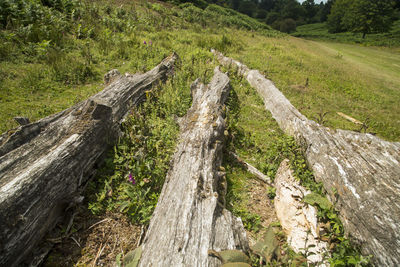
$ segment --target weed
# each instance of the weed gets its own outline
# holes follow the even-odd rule
[[[274,187],[268,187],[267,190],[267,192],[266,192],[269,199],[274,199],[276,195],[276,188]]]
[[[118,67],[122,73],[148,70],[172,51],[177,51],[183,60],[175,69],[176,75],[164,86],[149,93],[147,102],[133,112],[124,125],[124,135],[110,153],[99,176],[90,183],[88,192],[89,208],[96,214],[112,209],[125,213],[136,223],[147,223],[157,202],[179,131],[173,116],[182,117],[190,105],[190,83],[197,78],[209,79],[215,64],[209,49],[217,48],[266,73],[296,106],[300,100],[298,93],[290,89],[290,84],[303,84],[306,77],[313,81],[301,97],[308,108],[305,115],[311,116],[323,108],[327,111],[352,110],[361,117],[368,117],[364,110],[371,110],[369,126],[380,135],[392,140],[398,139],[400,128],[396,125],[398,110],[398,81],[386,82],[371,71],[357,71],[343,63],[354,49],[340,46],[344,60],[335,60],[335,53],[325,47],[333,45],[301,41],[270,30],[268,26],[229,9],[210,4],[203,9],[189,4],[168,8],[159,3],[137,2],[118,7],[99,1],[51,1],[5,0],[0,3],[0,129],[4,131],[17,125],[11,119],[21,113],[35,120],[61,110],[101,90],[101,74]],[[231,71],[232,89],[227,105],[228,148],[235,151],[270,177],[274,177],[280,162],[289,157],[296,176],[315,193],[323,194],[322,185],[315,182],[311,173],[307,168],[302,152],[293,139],[283,134],[269,113],[265,110],[261,99],[249,85]],[[241,216],[247,229],[255,232],[260,229],[260,217],[247,209],[247,181],[252,177],[225,157],[228,185],[227,206],[236,216]],[[318,207],[319,217],[330,223],[332,231],[329,237],[337,244],[331,262],[349,264],[365,261],[343,236],[343,230],[337,215],[332,209]],[[376,58],[390,54],[393,58],[387,59],[393,67],[397,63],[395,54],[370,48],[363,54],[374,54]],[[322,116],[330,127],[350,128],[354,126]],[[397,68],[384,73],[396,78]],[[142,44],[144,40],[153,42],[152,46]]]
[[[316,117],[314,117],[315,120],[318,124],[323,125],[327,122],[325,118],[329,113],[330,112],[325,112],[322,111],[318,112]]]
[[[133,112],[126,121],[124,125],[124,130],[125,134],[116,146],[114,150],[112,163],[109,159],[110,166],[106,166],[108,170],[114,170],[111,175],[106,173],[105,178],[98,187],[97,198],[93,200],[89,207],[95,214],[105,209],[119,209],[120,212],[128,214],[136,223],[147,224],[157,203],[158,197],[161,191],[165,176],[169,166],[170,157],[173,152],[178,131],[178,127],[169,114],[163,114],[164,120],[159,117],[165,110],[148,99],[149,102]],[[148,95],[148,98],[160,98],[157,92],[152,95]]]

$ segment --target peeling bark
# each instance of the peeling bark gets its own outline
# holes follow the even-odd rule
[[[52,228],[68,206],[80,192],[80,188],[93,171],[95,164],[104,153],[109,145],[115,141],[119,133],[119,125],[132,107],[144,99],[145,91],[164,79],[171,73],[178,55],[174,54],[164,60],[156,67],[147,73],[124,76],[113,77],[114,81],[102,91],[87,100],[59,113],[20,127],[4,134],[0,138],[0,266],[17,266],[41,240],[48,231]]]
[[[312,192],[302,187],[298,181],[296,181],[290,168],[289,160],[285,159],[281,164],[278,170],[275,178],[276,196],[274,200],[274,204],[277,215],[282,227],[287,235],[288,243],[296,253],[302,253],[306,254],[307,261],[322,267],[330,266],[328,262],[326,262],[326,258],[329,258],[328,246],[327,242],[319,241],[319,227],[317,219],[317,211],[314,207],[303,202],[303,198]]]
[[[167,175],[165,183],[143,244],[143,252],[139,266],[220,266],[220,260],[208,255],[208,249],[217,250],[236,249],[248,251],[247,238],[240,218],[236,218],[224,208],[225,203],[226,185],[225,173],[221,169],[225,122],[222,106],[228,96],[229,84],[229,78],[216,68],[211,83],[206,86],[196,80],[191,88],[193,101],[192,106],[185,117],[180,120],[181,133],[180,140],[172,161],[172,166]]]
[[[364,254],[374,254],[373,262],[378,265],[395,266],[400,266],[400,142],[388,142],[369,134],[363,134],[350,131],[329,129],[309,120],[298,111],[273,84],[256,70],[251,70],[241,63],[226,57],[217,51],[213,51],[221,64],[237,68],[238,73],[244,76],[263,98],[266,108],[284,131],[295,138],[303,146],[308,164],[313,171],[317,182],[322,181],[331,199],[335,201],[335,206],[340,212],[341,218],[346,230],[361,247]]]

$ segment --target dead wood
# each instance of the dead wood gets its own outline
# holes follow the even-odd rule
[[[275,86],[272,82],[264,77],[259,71],[250,69],[241,63],[226,57],[217,51],[213,51],[215,55],[221,64],[236,68],[238,73],[244,76],[263,98],[266,108],[284,131],[295,138],[302,145],[309,167],[313,170],[316,181],[323,183],[326,190],[340,212],[341,218],[346,230],[361,247],[364,254],[374,254],[374,263],[380,266],[400,266],[400,189],[399,185],[400,175],[400,142],[388,142],[370,134],[365,134],[342,130],[333,130],[322,126],[308,119],[297,110]]]
[[[224,208],[226,189],[226,183],[225,174],[220,167],[222,160],[222,150],[224,142],[224,134],[225,124],[222,106],[228,96],[229,82],[227,75],[215,69],[213,78],[210,84],[206,86],[197,81],[191,86],[193,102],[192,106],[185,117],[180,120],[181,131],[179,144],[173,157],[171,169],[168,173],[157,205],[143,243],[143,252],[139,266],[219,266],[221,261],[207,254],[210,249],[218,251],[230,249],[248,250],[247,238],[240,218],[236,218]]]
[[[355,123],[353,124],[363,125],[363,123],[345,114],[341,112],[337,112],[338,115],[348,120],[349,121]]]
[[[246,162],[242,159],[236,154],[234,152],[230,152],[230,155],[234,158],[252,174],[259,180],[271,186],[272,186],[272,183],[270,177],[269,177],[250,164]]]
[[[17,266],[25,258],[44,236],[52,228],[68,206],[79,194],[82,185],[93,173],[95,164],[109,146],[115,141],[119,134],[119,125],[132,107],[144,100],[145,91],[165,79],[172,70],[178,55],[174,54],[164,60],[156,67],[147,73],[124,76],[113,77],[113,82],[102,91],[87,100],[59,113],[29,124],[23,125],[0,136],[0,266]]]

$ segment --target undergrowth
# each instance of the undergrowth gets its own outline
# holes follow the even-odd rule
[[[355,108],[353,103],[361,103],[360,113],[371,98],[368,94],[362,95],[363,86],[352,86],[362,79],[353,79],[342,86],[342,77],[347,77],[340,71],[341,65],[325,68],[331,61],[323,64],[311,54],[307,54],[282,34],[270,30],[267,26],[234,11],[213,5],[204,9],[188,4],[167,7],[158,2],[140,1],[109,1],[31,0],[3,0],[0,4],[0,132],[6,131],[17,125],[11,119],[16,116],[27,116],[33,121],[64,109],[101,90],[101,74],[117,67],[122,72],[143,72],[149,70],[174,50],[181,56],[181,63],[175,70],[175,76],[165,84],[147,93],[147,101],[141,106],[134,109],[123,125],[124,134],[109,154],[99,175],[90,183],[86,194],[89,201],[89,209],[97,215],[107,210],[119,211],[127,215],[134,223],[147,224],[157,202],[178,136],[178,127],[174,118],[183,116],[190,105],[190,83],[199,77],[206,81],[210,76],[215,63],[209,49],[215,48],[225,53],[238,55],[280,83],[279,85],[299,106],[304,95],[306,99],[304,106],[311,107],[301,112],[313,115],[320,106],[336,108],[336,104],[326,100],[339,98],[337,106],[347,103],[349,109]],[[229,132],[228,151],[235,151],[270,177],[274,177],[281,161],[289,157],[294,172],[306,187],[321,196],[325,193],[321,184],[316,183],[306,164],[300,148],[296,145],[293,139],[283,134],[269,113],[265,111],[262,101],[249,85],[231,73],[232,89],[228,103],[227,128]],[[260,230],[260,217],[246,209],[247,194],[246,189],[249,176],[225,154],[228,185],[227,206],[236,215],[241,217],[247,230],[256,232]],[[344,236],[342,226],[333,207],[322,206],[316,203],[320,220],[330,224],[331,231],[326,237],[334,244],[331,263],[335,266],[356,265],[365,261]],[[398,138],[398,127],[385,121],[377,129],[385,136],[392,139]],[[299,94],[290,89],[290,85],[307,79],[310,74],[310,92]],[[334,128],[342,125],[334,120],[329,120],[327,125]],[[353,101],[343,101],[343,97],[354,97]],[[386,105],[377,95],[378,105]],[[316,103],[317,96],[322,104]]]
[[[197,76],[207,81],[212,73],[212,64],[208,65],[204,63],[211,60],[209,52],[196,50],[188,54],[175,70],[175,75],[163,85],[146,93],[147,99],[141,106],[133,109],[123,125],[124,134],[106,160],[106,165],[100,173],[99,177],[92,181],[87,194],[89,198],[89,209],[97,215],[107,210],[117,210],[127,215],[136,224],[148,224],[158,200],[166,174],[170,166],[170,158],[174,151],[179,131],[175,118],[184,116],[191,103],[190,92],[190,84]],[[200,56],[202,52],[204,57],[192,61],[188,59],[195,55]]]
[[[236,12],[232,12],[218,6],[211,5],[205,10],[197,10],[190,4],[178,7],[145,1],[124,2],[118,5],[112,1],[36,0],[3,0],[0,5],[0,133],[17,126],[12,117],[21,116],[27,117],[32,121],[62,110],[96,93],[101,87],[102,75],[111,69],[118,68],[122,71],[138,72],[148,70],[157,62],[180,46],[200,47],[206,51],[215,46],[222,51],[235,47],[240,50],[241,42],[233,41],[230,32],[234,30],[247,29],[269,36],[278,35],[267,26]]]
[[[261,99],[250,85],[240,77],[235,76],[235,71],[230,74],[232,88],[227,103],[227,127],[229,134],[227,150],[235,152],[266,174],[273,180],[281,162],[286,158],[290,160],[290,164],[295,176],[303,186],[313,192],[309,197],[304,199],[305,202],[316,207],[319,221],[327,226],[328,232],[320,238],[330,243],[331,256],[328,260],[332,266],[359,266],[368,264],[370,257],[363,257],[360,252],[349,240],[345,235],[343,225],[340,220],[338,212],[325,196],[326,192],[323,187],[322,183],[317,183],[312,173],[307,166],[301,147],[296,144],[295,140],[282,132],[277,124],[265,109]],[[228,184],[227,207],[237,216],[242,218],[245,228],[250,231],[257,233],[260,229],[260,221],[256,214],[252,214],[246,207],[249,196],[247,188],[249,179],[255,179],[243,170],[227,153],[224,158]],[[275,266],[286,265],[290,262],[296,262],[299,256],[285,245],[281,247],[289,257],[284,257],[271,262],[269,266]],[[270,189],[264,192],[273,198],[276,194]],[[299,261],[299,265],[304,264]]]

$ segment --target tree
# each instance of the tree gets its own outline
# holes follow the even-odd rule
[[[297,20],[305,15],[305,11],[301,4],[295,0],[285,0],[284,2],[284,6],[281,12],[283,18],[291,18],[295,20]]]
[[[330,14],[332,6],[334,2],[334,0],[328,0],[324,5],[322,9],[320,11],[320,21],[322,22],[327,21],[328,17],[329,13]]]
[[[364,39],[367,34],[374,32],[384,32],[389,31],[393,22],[394,6],[394,2],[391,0],[351,0],[352,3],[349,8],[345,13],[343,17],[342,23],[345,28],[350,31],[355,32],[361,32]]]
[[[334,33],[343,32],[347,30],[344,26],[342,22],[343,18],[345,15],[346,11],[350,8],[351,2],[352,1],[346,0],[336,0],[333,4],[331,9],[331,13],[328,16],[328,30],[330,33]]]
[[[315,17],[317,13],[319,10],[319,6],[315,4],[314,0],[307,0],[303,2],[302,5],[305,11],[305,15],[306,21],[307,23],[311,23],[316,22],[315,19]]]
[[[282,32],[289,33],[296,31],[296,23],[293,19],[289,18],[286,18],[288,19],[284,19],[280,24],[280,28],[278,29]]]
[[[254,15],[257,9],[257,6],[254,2],[250,1],[242,1],[239,6],[238,11],[251,17]]]
[[[259,8],[263,9],[267,11],[271,11],[273,9],[275,5],[275,1],[273,0],[260,0],[259,4]]]

